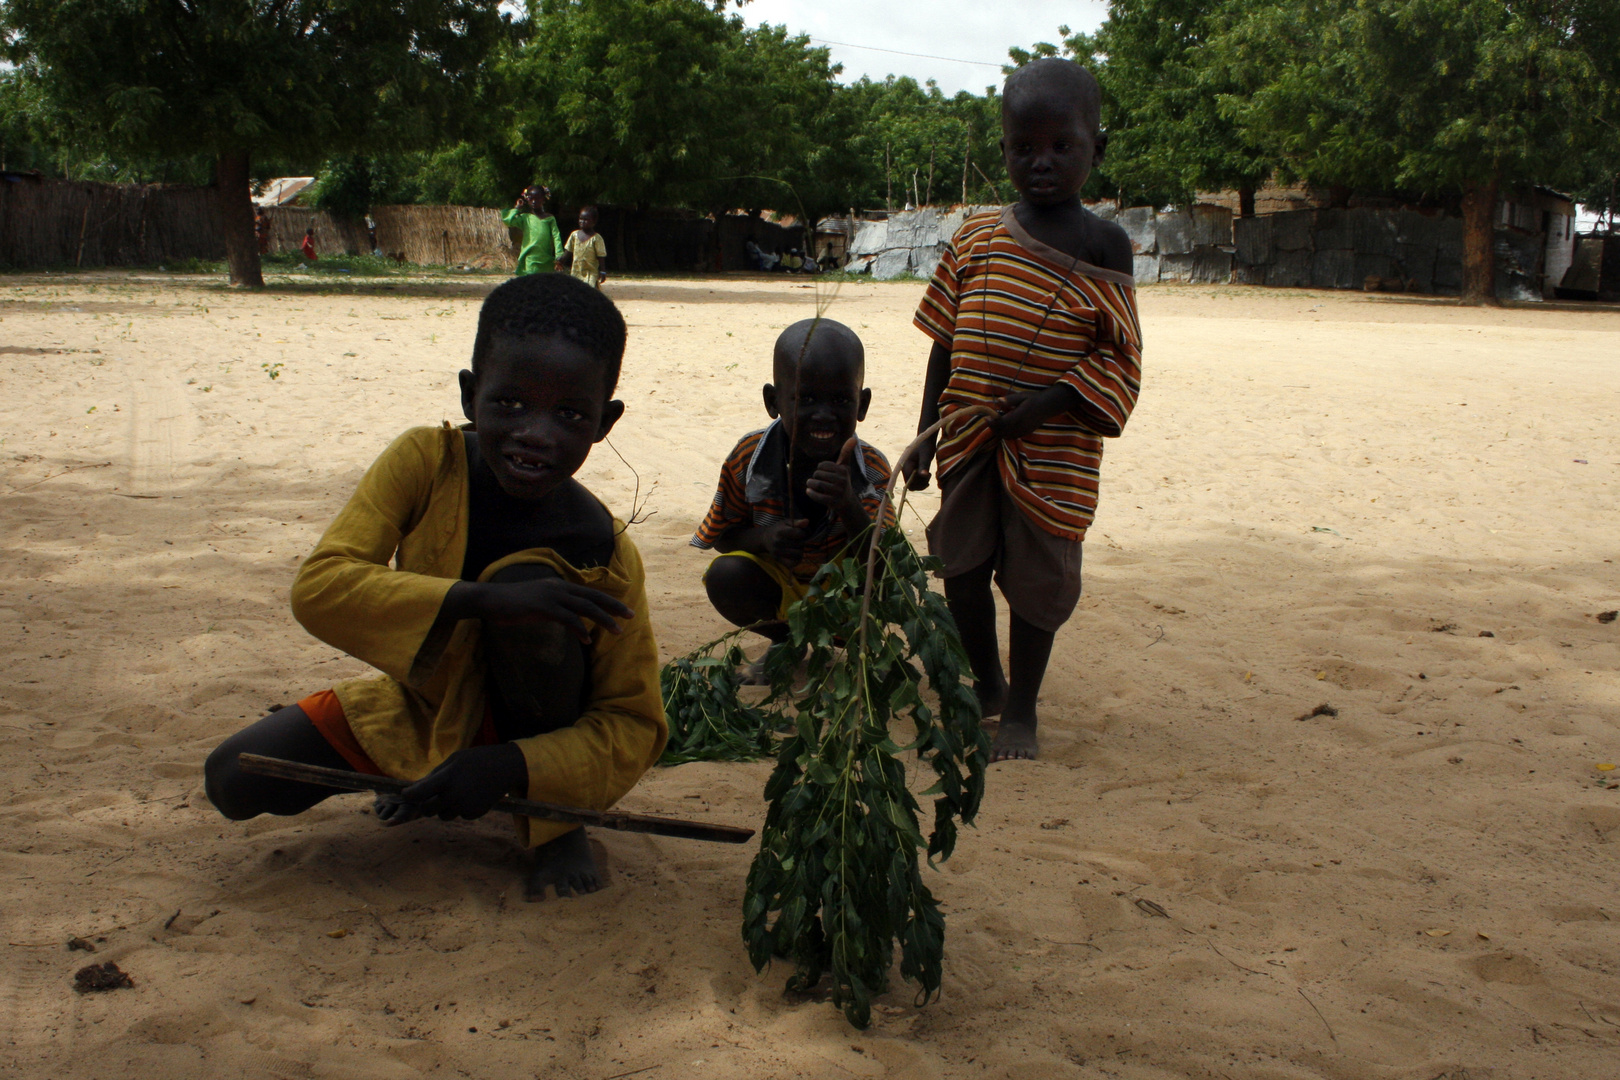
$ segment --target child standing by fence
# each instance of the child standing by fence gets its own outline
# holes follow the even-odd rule
[[[601,269],[608,255],[604,239],[596,230],[598,216],[596,206],[586,206],[581,209],[578,216],[579,228],[568,237],[565,248],[571,257],[570,271],[573,276],[597,289],[607,277]]]
[[[549,191],[541,185],[531,185],[524,190],[517,199],[513,208],[503,213],[502,220],[507,225],[521,230],[520,247],[515,274],[522,275],[561,269],[564,246],[555,218],[544,210]]]

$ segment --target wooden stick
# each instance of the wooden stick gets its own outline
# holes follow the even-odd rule
[[[616,811],[597,811],[511,797],[504,797],[495,804],[495,808],[528,817],[630,832],[638,832],[724,843],[745,843],[754,836],[752,829]],[[305,764],[257,754],[243,753],[238,756],[239,767],[250,773],[345,790],[399,793],[411,785],[411,781]]]
[[[902,477],[905,465],[927,439],[941,431],[956,429],[974,417],[992,419],[1000,414],[993,406],[975,405],[965,407],[952,412],[920,432],[897,459],[888,482],[884,487],[867,555],[866,572],[859,623],[859,634],[862,651],[866,648],[866,627],[875,575],[875,566],[879,542],[885,531],[884,522],[896,483],[904,483]],[[902,485],[901,494],[902,504],[908,489]],[[899,512],[897,508],[896,523],[900,527]]]

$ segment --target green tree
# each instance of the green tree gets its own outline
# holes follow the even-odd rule
[[[709,210],[740,207],[823,208],[833,188],[822,183],[840,151],[831,137],[836,69],[828,64],[826,51],[778,27],[751,28],[700,0],[531,0],[532,38],[503,62],[502,76],[511,110],[502,148],[529,165],[565,201],[604,201],[637,208],[674,204]]]
[[[91,147],[128,158],[213,156],[232,284],[262,286],[248,188],[250,163],[255,154],[311,157],[325,153],[427,145],[453,128],[471,100],[472,74],[510,27],[498,12],[499,0],[8,0],[0,11],[8,58],[37,99],[36,120],[68,145]]]
[[[1465,224],[1464,300],[1493,303],[1493,219],[1500,190],[1537,183],[1580,189],[1616,143],[1620,107],[1620,0],[1282,0],[1250,8],[1246,16],[1210,43],[1214,54],[1249,91],[1222,98],[1224,114],[1277,159],[1284,172],[1311,182],[1413,192],[1460,201]]]
[[[992,87],[982,96],[962,91],[949,98],[931,81],[921,86],[912,78],[891,76],[879,83],[864,78],[839,92],[850,101],[849,142],[856,159],[847,205],[898,207],[908,202],[963,201],[997,203],[1010,195],[1000,152],[1000,98]]]
[[[1221,110],[1221,100],[1244,91],[1229,68],[1206,45],[1240,18],[1246,6],[1236,0],[1111,0],[1108,17],[1093,35],[1071,34],[1066,26],[1060,29],[1066,54],[1094,70],[1103,93],[1103,122],[1110,139],[1101,172],[1121,193],[1152,204],[1190,201],[1200,191],[1238,189],[1242,213],[1253,214],[1253,192],[1273,169],[1270,157]]]

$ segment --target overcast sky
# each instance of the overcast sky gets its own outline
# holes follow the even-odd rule
[[[963,89],[976,93],[1003,81],[999,66],[1007,61],[1008,46],[1028,46],[1037,41],[1059,42],[1058,27],[1065,24],[1075,31],[1096,29],[1106,15],[1106,0],[818,0],[755,0],[734,10],[749,24],[785,24],[791,32],[804,33],[829,48],[833,61],[844,64],[843,80],[856,81],[863,73],[878,81],[888,74],[909,75],[921,82],[933,77],[947,96]]]

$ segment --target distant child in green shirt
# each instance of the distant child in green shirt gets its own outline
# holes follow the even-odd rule
[[[601,268],[607,257],[607,251],[604,239],[597,231],[597,210],[595,206],[586,206],[579,211],[578,220],[579,228],[571,234],[564,247],[571,257],[570,271],[572,276],[596,288],[607,278]]]
[[[539,185],[530,185],[519,195],[513,208],[503,213],[502,220],[507,226],[522,229],[522,240],[515,274],[522,275],[562,269],[561,262],[564,252],[563,240],[554,217],[546,212],[545,205],[549,190]]]

